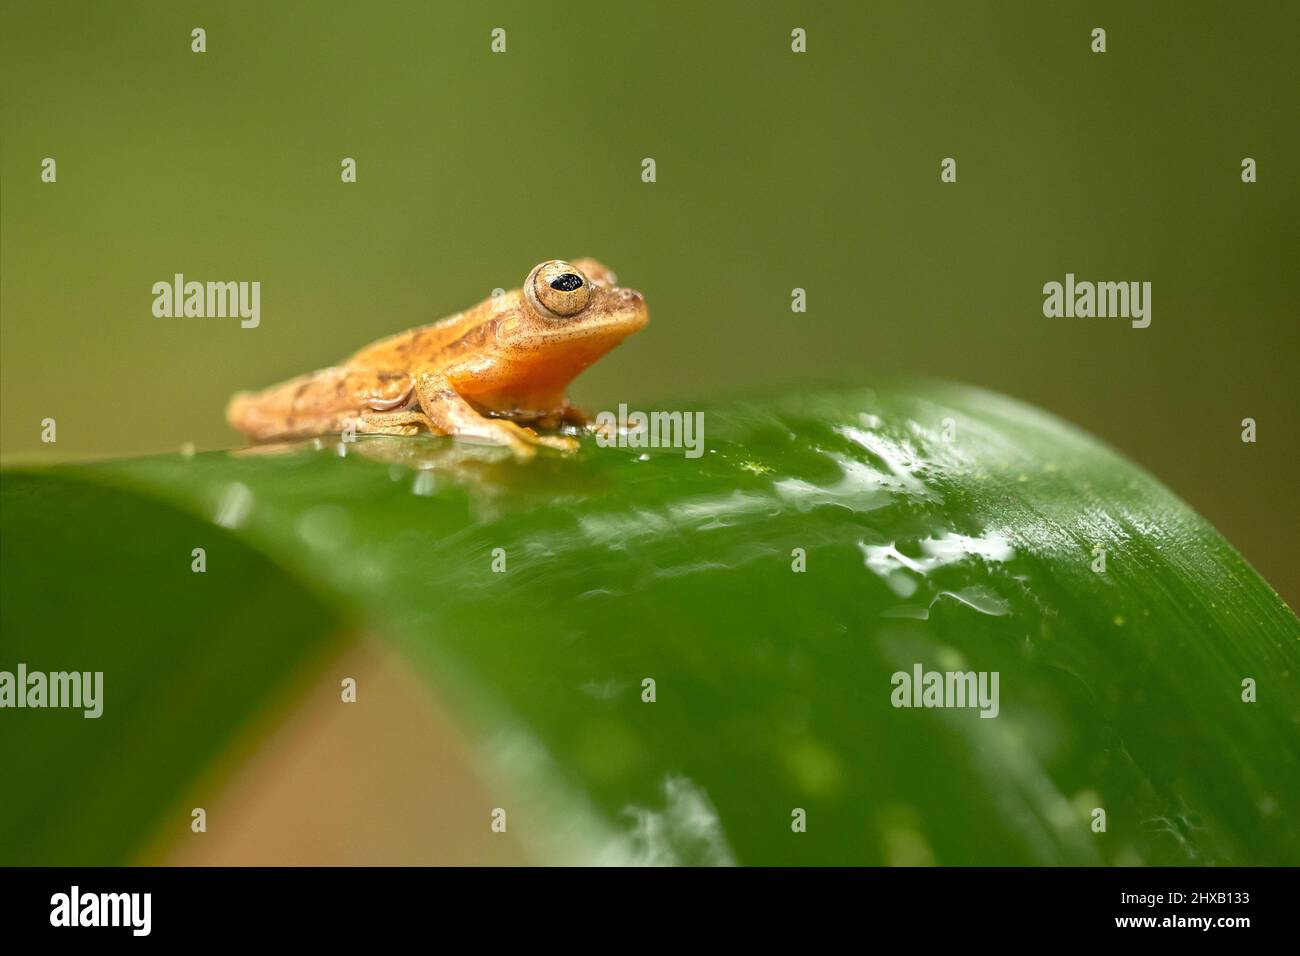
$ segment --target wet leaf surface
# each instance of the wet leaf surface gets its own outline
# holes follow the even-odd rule
[[[361,621],[395,643],[459,714],[481,747],[485,767],[513,780],[520,817],[546,858],[684,863],[1249,864],[1300,862],[1300,834],[1284,809],[1300,802],[1300,624],[1272,590],[1212,528],[1143,471],[1060,421],[996,395],[952,385],[914,384],[753,400],[705,408],[706,452],[695,460],[672,448],[601,448],[589,437],[578,455],[519,463],[500,451],[434,439],[366,439],[250,453],[155,457],[5,475],[5,661],[65,643],[87,648],[89,619],[47,621],[38,602],[64,548],[92,540],[132,546],[96,570],[102,586],[132,596],[133,632],[121,604],[99,614],[96,654],[152,656],[161,645],[211,657],[214,640],[226,665],[256,669],[277,639],[231,641],[179,583],[159,577],[147,549],[202,526],[236,545],[244,573],[295,596],[265,610],[259,634],[320,632],[336,621]],[[998,673],[997,717],[975,708],[893,707],[893,674],[921,671]],[[54,753],[65,731],[48,720],[25,724],[19,752]],[[280,657],[308,649],[315,637],[274,647]],[[96,502],[70,518],[61,511],[85,494]],[[151,502],[149,517],[119,507],[127,499]],[[1244,679],[1256,681],[1258,702],[1242,702]],[[807,832],[792,833],[792,813],[806,811]],[[1106,833],[1092,831],[1095,808],[1106,810]],[[83,584],[85,571],[69,558],[62,566]],[[643,702],[644,680],[654,680],[655,702]],[[114,785],[131,791],[128,764]],[[231,707],[255,709],[259,692]],[[77,792],[73,770],[56,778]]]

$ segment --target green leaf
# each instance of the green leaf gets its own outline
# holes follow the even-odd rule
[[[957,386],[909,383],[705,407],[707,453],[595,446],[522,464],[497,451],[436,439],[369,439],[268,454],[173,456],[5,474],[2,667],[105,669],[110,699],[94,734],[70,714],[4,712],[0,760],[26,784],[0,794],[0,838],[18,861],[93,862],[122,860],[156,814],[268,699],[296,659],[323,650],[344,622],[361,621],[398,646],[478,742],[485,766],[515,787],[509,827],[549,860],[709,863],[1297,864],[1300,835],[1287,808],[1300,804],[1300,623],[1272,590],[1214,530],[1141,469],[1056,419],[996,395]],[[998,716],[986,720],[977,708],[894,707],[894,676],[923,671],[998,673]],[[219,572],[191,575],[187,556],[200,538],[225,551]],[[131,823],[107,837],[100,828],[125,813]],[[1243,701],[1244,680],[1256,683],[1257,702]],[[807,832],[792,832],[795,811],[805,812]],[[1094,832],[1095,809],[1105,810],[1106,832]]]
[[[7,865],[99,865],[128,863],[184,787],[231,744],[248,719],[286,686],[291,671],[329,652],[339,631],[338,616],[265,557],[225,530],[149,499],[89,481],[61,468],[57,474],[6,473],[0,486],[0,670],[15,672],[18,663],[40,672],[103,672],[102,714],[87,719],[83,710],[0,710],[0,863]],[[200,546],[221,573],[198,575],[191,572],[191,550]],[[177,829],[188,832],[188,810]]]

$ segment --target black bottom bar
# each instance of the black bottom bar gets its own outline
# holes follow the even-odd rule
[[[0,869],[0,921],[6,943],[37,936],[50,941],[75,935],[79,944],[153,939],[173,943],[284,939],[293,943],[404,940],[419,932],[448,942],[447,931],[474,934],[495,942],[515,930],[530,941],[583,938],[612,940],[684,927],[693,940],[696,926],[715,927],[729,936],[822,933],[840,926],[860,939],[906,932],[927,943],[945,939],[1002,940],[1107,936],[1183,940],[1194,936],[1226,942],[1258,930],[1280,932],[1292,919],[1294,870],[1092,869],[773,870],[401,869],[15,869]],[[601,929],[615,935],[588,936]]]

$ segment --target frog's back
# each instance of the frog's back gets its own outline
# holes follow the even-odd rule
[[[474,317],[476,309],[455,314],[430,325],[407,330],[374,342],[360,350],[343,363],[349,367],[407,369],[426,363],[479,323]]]

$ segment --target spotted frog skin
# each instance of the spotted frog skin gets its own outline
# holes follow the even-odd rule
[[[353,427],[357,433],[406,436],[422,432],[505,446],[527,459],[542,445],[569,451],[578,447],[574,437],[539,434],[537,430],[587,424],[588,416],[567,401],[566,388],[579,373],[648,322],[647,306],[640,292],[617,287],[615,274],[593,259],[543,261],[530,272],[522,287],[496,296],[431,325],[406,331],[368,345],[340,365],[304,375],[256,393],[241,392],[232,397],[226,413],[231,426],[255,441],[278,441],[341,433]]]

